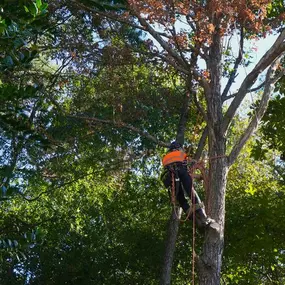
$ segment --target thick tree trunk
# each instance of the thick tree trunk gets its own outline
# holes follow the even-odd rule
[[[208,141],[209,161],[209,187],[206,194],[206,211],[209,217],[214,219],[219,225],[219,229],[215,230],[210,227],[206,229],[204,242],[202,252],[198,260],[198,276],[200,285],[220,285],[220,279],[224,241],[225,204],[225,194],[227,179],[228,167],[227,158],[225,157],[226,151],[226,139],[221,126],[223,121],[221,90],[222,50],[222,40],[219,33],[219,20],[215,19],[216,32],[213,35],[213,43],[210,49],[208,65],[211,75],[210,86],[210,90],[205,93],[207,102]]]
[[[180,207],[177,214],[174,210],[173,210],[169,221],[167,234],[165,243],[165,252],[162,269],[161,276],[160,285],[170,285],[171,283],[171,273],[173,262],[175,249],[175,245],[177,237],[179,226],[179,218],[181,217],[181,213],[182,211]],[[178,217],[176,216],[178,213]]]
[[[224,244],[224,233],[225,211],[225,193],[228,168],[226,158],[222,156],[213,158],[210,164],[209,176],[210,186],[207,194],[206,205],[208,215],[216,221],[220,226],[218,231],[210,228],[206,229],[204,244],[201,256],[199,257],[198,266],[199,285],[220,285],[220,277],[222,262],[222,256]]]

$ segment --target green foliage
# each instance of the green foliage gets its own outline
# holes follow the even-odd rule
[[[263,139],[266,143],[269,148],[277,150],[282,153],[285,153],[285,149],[284,140],[285,136],[284,121],[285,98],[280,96],[278,96],[269,103],[268,109],[263,119],[261,130],[263,137]]]
[[[42,1],[22,1],[17,5],[9,5],[7,0],[3,9],[7,12],[0,22],[2,57],[0,61],[2,69],[0,90],[1,152],[0,163],[1,185],[0,256],[3,262],[0,272],[0,284],[24,284],[157,284],[163,256],[165,231],[170,209],[168,194],[159,181],[160,161],[159,155],[164,149],[157,148],[154,141],[146,138],[145,133],[166,142],[174,138],[185,91],[182,77],[173,70],[148,57],[146,44],[141,33],[118,22],[106,21],[88,12],[76,8],[71,1],[50,1],[48,8],[54,13],[47,15],[47,4]],[[238,164],[231,170],[227,198],[226,244],[223,276],[226,284],[266,284],[270,278],[274,284],[284,284],[284,250],[282,244],[284,237],[284,189],[279,185],[271,167],[273,162],[268,160],[271,150],[264,150],[261,145],[254,149],[256,157],[263,157],[263,162],[255,162],[249,155],[254,152],[250,144]],[[174,264],[173,279],[174,284],[188,284],[191,267],[191,223],[186,222],[181,227]],[[201,117],[192,108],[187,128],[187,143],[196,144],[196,138],[203,128]],[[125,1],[81,1],[91,7],[95,7],[101,11],[123,11]],[[274,127],[282,128],[280,113],[284,107],[280,99],[276,105],[272,105],[268,122],[272,123],[279,118]],[[237,117],[229,134],[231,138],[238,137],[245,123]],[[282,137],[276,136],[271,147],[282,147]],[[225,75],[232,74],[230,52],[227,56],[228,63]],[[200,250],[203,237],[197,232],[196,251]],[[140,51],[145,55],[139,58],[136,51]],[[78,117],[92,118],[96,120],[86,120]],[[142,133],[134,132],[138,128]]]
[[[42,33],[45,25],[44,18],[47,12],[48,3],[44,3],[40,0],[35,1],[25,1],[11,5],[10,1],[3,1],[1,7],[2,13],[0,17],[0,47],[1,51],[0,70],[3,71],[11,70],[20,65],[20,66],[29,67],[31,61],[35,58],[38,53],[38,49],[36,45],[32,44],[38,35]]]
[[[283,248],[284,233],[283,229],[285,225],[283,221],[285,216],[284,207],[284,199],[281,199],[285,192],[285,189],[279,185],[275,177],[273,170],[266,161],[260,162],[253,160],[249,155],[252,150],[248,146],[241,158],[231,170],[229,174],[229,180],[227,196],[227,216],[225,238],[224,279],[226,284],[282,284],[284,281],[284,269],[281,262],[285,258]]]
[[[28,250],[27,258],[23,263],[27,271],[33,273],[30,281],[32,285],[49,280],[50,284],[57,284],[66,282],[70,284],[88,284],[92,283],[101,284],[113,284],[140,283],[155,284],[158,278],[160,262],[163,248],[163,231],[167,220],[163,214],[167,208],[165,191],[158,191],[156,178],[137,176],[130,172],[123,174],[117,173],[112,180],[110,175],[106,181],[99,173],[78,181],[71,186],[67,186],[57,190],[52,196],[46,194],[40,199],[30,202],[17,201],[10,209],[9,216],[21,214],[21,219],[26,225],[40,224],[44,241],[36,244]]]
[[[274,0],[276,1],[272,1],[271,5],[269,6],[268,13],[268,17],[273,19],[277,17],[282,15],[285,11],[284,2],[281,0]]]

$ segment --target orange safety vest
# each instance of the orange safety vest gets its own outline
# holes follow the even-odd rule
[[[172,163],[177,162],[182,162],[187,159],[187,156],[185,152],[178,150],[167,153],[163,158],[162,161],[163,166],[166,166]]]

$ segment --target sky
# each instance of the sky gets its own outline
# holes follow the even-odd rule
[[[229,92],[236,92],[240,86],[243,80],[249,72],[253,69],[256,64],[261,58],[268,50],[275,41],[277,37],[276,35],[267,35],[266,38],[258,39],[260,40],[255,40],[245,41],[244,46],[246,51],[251,51],[251,59],[249,60],[253,63],[246,67],[244,66],[239,67],[238,71],[238,75],[235,80]],[[182,19],[177,20],[175,24],[175,28],[177,33],[184,30],[189,32],[189,26],[186,21]],[[239,47],[239,36],[236,34],[231,37],[231,44],[232,50],[234,55],[238,55]],[[154,43],[158,50],[162,50],[159,44],[151,35],[147,35]],[[200,69],[206,68],[204,60],[200,60],[198,63]],[[222,88],[226,85],[227,80],[226,78],[222,80]],[[160,30],[159,26],[155,25],[154,26],[156,30]],[[255,85],[259,84],[258,79]],[[227,40],[225,39],[225,45]]]
[[[251,56],[253,57],[251,59],[252,63],[247,67],[240,67],[239,70],[239,74],[235,82],[232,87],[231,91],[235,92],[240,85],[242,81],[246,76],[254,67],[256,64],[269,49],[278,37],[275,35],[268,35],[267,37],[262,39],[256,40],[247,41],[245,44],[245,49],[251,50],[252,52]],[[238,39],[236,38],[237,39],[233,39],[233,49],[238,50]],[[223,85],[226,84],[224,80]]]

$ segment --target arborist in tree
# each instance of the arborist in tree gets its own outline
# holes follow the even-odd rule
[[[171,143],[171,144],[167,153],[163,158],[162,163],[164,167],[164,171],[161,178],[166,188],[171,189],[174,185],[175,189],[175,195],[179,203],[183,210],[191,221],[193,215],[192,214],[193,209],[190,206],[184,194],[185,193],[191,199],[192,184],[193,184],[192,178],[188,171],[188,165],[187,156],[183,149],[181,144],[175,141]],[[194,192],[192,204],[194,204],[195,212],[195,219],[199,227],[205,227],[209,225],[217,226],[217,223],[212,219],[208,218],[205,211],[204,206],[196,192],[193,190]]]

